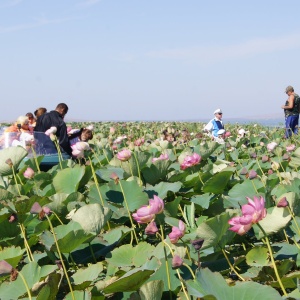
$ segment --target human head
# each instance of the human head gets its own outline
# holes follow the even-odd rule
[[[217,119],[221,119],[222,117],[222,110],[220,109],[216,109],[214,112],[214,114]]]
[[[92,130],[85,128],[84,128],[81,133],[81,137],[80,135],[81,141],[87,141],[92,139],[93,138],[93,134]]]
[[[29,123],[34,123],[35,119],[32,113],[30,112],[29,112],[25,115],[28,117],[29,121]]]
[[[293,87],[289,85],[289,86],[286,87],[285,92],[287,95],[290,91],[291,93],[294,92],[294,88]]]
[[[56,109],[55,110],[60,113],[63,117],[67,114],[68,110],[68,106],[64,103],[59,103],[56,107]]]
[[[28,130],[29,122],[29,120],[27,116],[19,116],[16,122],[16,124],[20,130],[21,128],[24,129]]]
[[[34,114],[36,117],[37,118],[43,114],[47,112],[47,109],[43,107],[41,107],[37,109],[34,111]]]

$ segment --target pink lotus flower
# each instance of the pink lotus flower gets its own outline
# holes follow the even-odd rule
[[[120,144],[123,140],[127,138],[127,136],[125,135],[121,136],[120,136],[115,139],[113,143],[116,144]]]
[[[253,179],[257,177],[257,172],[254,170],[250,170],[248,176],[249,179]]]
[[[5,260],[1,260],[0,263],[0,275],[7,275],[11,274],[12,270],[13,272],[13,267],[7,262]]]
[[[32,206],[30,212],[30,213],[34,214],[38,214],[39,215],[39,219],[42,219],[46,216],[44,215],[49,215],[51,212],[50,208],[46,206],[42,207],[41,206],[38,202],[35,202]]]
[[[251,229],[252,225],[252,217],[249,215],[245,215],[247,216],[235,217],[234,217],[227,222],[233,227],[229,228],[229,230],[233,231],[240,235],[242,235],[249,231]]]
[[[160,214],[163,210],[164,208],[164,204],[163,200],[158,197],[159,196],[154,195],[154,198],[149,200],[149,205],[145,205],[138,209],[137,212],[132,214],[134,220],[138,222],[139,223],[148,223],[154,220],[156,214]]]
[[[184,170],[192,166],[194,166],[200,163],[201,159],[201,156],[199,154],[195,153],[193,153],[193,154],[189,156],[189,155],[185,157],[181,165],[180,164],[180,169],[183,170]]]
[[[267,212],[265,206],[265,202],[263,197],[258,198],[254,196],[253,200],[248,197],[247,196],[248,204],[242,205],[242,216],[240,217],[234,217],[227,222],[232,226],[229,230],[233,231],[240,235],[242,235],[249,231],[253,224],[255,224],[262,220],[264,218],[265,218]]]
[[[276,206],[279,207],[287,207],[289,204],[286,197],[284,197],[280,199]]]
[[[259,199],[255,196],[254,195],[253,200],[248,197],[246,197],[249,203],[242,206],[242,211],[243,215],[251,215],[252,217],[252,222],[253,224],[257,223],[264,218],[265,218],[267,212],[266,211],[264,198],[261,195]]]
[[[170,234],[168,235],[172,244],[173,244],[177,243],[180,238],[184,236],[185,232],[185,224],[180,219],[179,221],[179,225],[178,227],[174,226],[173,225],[172,230]]]
[[[135,146],[139,146],[143,145],[145,141],[144,138],[140,138],[136,140],[135,139],[134,144]]]
[[[110,133],[113,134],[115,133],[115,128],[114,127],[110,127]]]
[[[35,173],[33,169],[29,167],[28,167],[23,174],[24,177],[28,179],[29,179],[33,178]]]
[[[286,151],[290,152],[294,150],[296,147],[294,144],[290,144],[292,145],[286,146]]]
[[[181,266],[182,266],[183,262],[183,260],[179,255],[175,254],[172,259],[172,268],[177,268]]]
[[[168,160],[169,158],[168,154],[161,154],[160,156],[156,158],[152,158],[152,163],[153,163],[160,160]]]
[[[117,153],[117,158],[122,161],[128,161],[130,158],[132,154],[131,150],[127,149],[124,149]]]
[[[55,134],[57,131],[57,127],[53,126],[51,127],[49,128],[51,129],[46,130],[45,133],[47,136],[51,136],[51,134]]]
[[[262,158],[262,162],[264,163],[268,161],[269,159],[270,158],[266,155],[263,155]]]
[[[147,226],[145,229],[145,234],[150,235],[154,235],[157,231],[158,233],[158,229],[156,223],[153,221],[151,221]]]
[[[227,131],[225,133],[225,138],[230,137],[231,136],[231,132]]]
[[[268,144],[267,145],[268,152],[269,150],[270,152],[274,150],[278,144],[276,142],[272,142]]]
[[[72,150],[72,155],[77,158],[81,158],[84,157],[84,152],[85,150],[89,150],[90,148],[89,144],[86,142],[77,142],[77,143],[71,146]]]

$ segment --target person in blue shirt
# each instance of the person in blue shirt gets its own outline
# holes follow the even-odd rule
[[[214,138],[218,138],[219,133],[218,135],[219,130],[224,130],[224,125],[222,119],[222,110],[220,109],[218,109],[214,111],[214,115],[215,117],[206,124],[204,128],[204,131],[210,133]]]

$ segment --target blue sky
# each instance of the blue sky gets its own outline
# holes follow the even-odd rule
[[[67,120],[108,121],[127,120],[209,120],[213,115],[213,111],[218,108],[223,109],[223,118],[244,117],[283,116],[281,106],[287,98],[284,92],[286,85],[293,85],[296,92],[300,93],[300,0],[208,1],[194,0],[37,0],[0,0],[0,68],[0,94],[1,100],[0,121],[14,120],[18,117],[41,106],[51,110],[61,101],[70,105]]]

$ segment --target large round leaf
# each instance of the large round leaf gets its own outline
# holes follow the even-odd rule
[[[16,147],[12,147],[6,148],[0,151],[0,175],[3,176],[11,175],[13,173],[10,165],[5,162],[9,159],[11,159],[14,168],[16,169],[24,158],[25,158],[28,153],[27,152],[23,147],[18,146]]]

